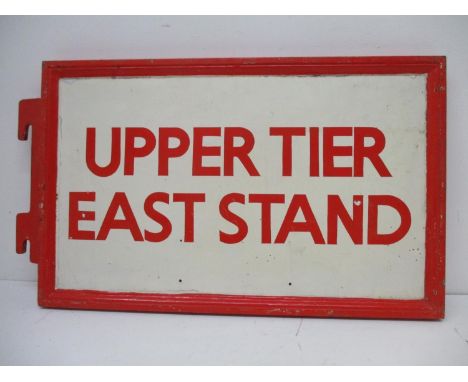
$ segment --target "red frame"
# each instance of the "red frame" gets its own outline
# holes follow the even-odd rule
[[[44,307],[162,312],[290,316],[390,318],[415,319],[439,319],[444,318],[445,236],[446,142],[446,57],[421,57],[268,58],[184,59],[83,61],[56,61],[43,63],[42,88],[42,98],[20,101],[18,136],[20,140],[27,140],[28,128],[32,128],[31,206],[29,212],[17,215],[16,247],[18,253],[26,252],[26,241],[30,241],[30,260],[38,265],[38,304]],[[380,74],[418,74],[427,73],[427,188],[425,298],[420,300],[349,298],[254,296],[208,294],[175,294],[117,293],[84,290],[59,290],[55,288],[55,257],[58,101],[58,83],[60,78],[86,77],[196,75],[323,75]]]

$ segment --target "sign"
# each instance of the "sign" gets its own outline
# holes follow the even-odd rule
[[[256,315],[441,319],[444,313],[445,170],[445,63],[444,57],[365,57],[361,58],[288,58],[45,62],[43,68],[42,98],[20,102],[19,139],[26,140],[29,126],[32,131],[31,211],[17,217],[17,252],[24,253],[29,240],[31,261],[39,265],[39,304],[44,307]]]

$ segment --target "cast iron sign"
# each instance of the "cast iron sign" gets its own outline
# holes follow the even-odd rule
[[[31,210],[17,217],[17,252],[23,253],[30,242],[30,259],[39,266],[39,304],[44,307],[228,314],[439,319],[444,315],[445,174],[445,59],[441,57],[366,57],[358,58],[274,58],[44,62],[41,98],[20,101],[19,138],[26,141],[29,127],[32,132]]]

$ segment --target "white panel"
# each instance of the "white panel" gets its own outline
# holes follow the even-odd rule
[[[57,227],[57,288],[109,291],[161,292],[176,293],[191,292],[236,294],[400,298],[407,299],[422,298],[424,289],[425,169],[425,148],[426,76],[386,75],[378,76],[275,77],[271,76],[236,77],[181,77],[60,80]],[[403,199],[413,215],[410,231],[401,241],[392,245],[354,245],[343,228],[338,231],[338,245],[315,245],[307,233],[292,233],[285,245],[260,243],[260,209],[258,205],[239,205],[233,209],[249,223],[249,235],[239,245],[220,244],[218,234],[220,229],[233,233],[234,227],[219,216],[218,202],[223,195],[230,192],[251,193],[285,193],[287,204],[293,194],[307,194],[322,231],[326,233],[326,195],[339,194],[350,209],[353,194],[391,194]],[[150,128],[156,133],[159,126],[180,126],[192,136],[193,126],[244,126],[255,134],[256,144],[251,156],[262,176],[251,178],[237,162],[234,177],[191,177],[191,150],[183,158],[171,160],[169,177],[157,177],[157,152],[136,161],[134,177],[123,176],[122,166],[112,177],[98,178],[87,169],[85,159],[85,128],[96,126],[99,156],[104,161],[110,156],[110,127],[140,126]],[[307,176],[308,146],[306,137],[294,139],[293,177],[281,177],[281,146],[279,137],[269,137],[269,126],[376,126],[384,132],[387,142],[382,157],[393,177],[381,178],[370,164],[366,162],[364,178],[311,178]],[[141,228],[157,230],[157,225],[143,213],[144,200],[150,192],[205,192],[207,202],[196,206],[195,243],[183,243],[183,209],[181,203],[158,206],[173,222],[173,234],[163,243],[134,242],[128,231],[112,231],[106,241],[68,240],[68,193],[75,191],[96,191],[96,203],[81,203],[82,209],[96,210],[96,222],[80,222],[80,228],[97,231],[115,191],[125,191]],[[383,231],[390,230],[400,223],[398,217],[382,208],[379,220]],[[287,207],[274,205],[272,231],[275,236]],[[220,158],[210,158],[205,164],[221,164]],[[338,143],[347,145],[351,140],[343,137]],[[211,139],[212,144],[221,144],[223,139]]]

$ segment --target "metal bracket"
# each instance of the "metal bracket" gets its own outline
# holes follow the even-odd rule
[[[26,252],[26,242],[29,241],[30,245],[30,261],[38,264],[39,258],[41,238],[44,228],[44,207],[45,183],[44,185],[45,164],[43,160],[45,157],[45,139],[44,135],[45,121],[45,116],[42,99],[26,99],[19,102],[19,114],[18,139],[25,142],[28,138],[28,132],[32,129],[31,140],[31,183],[30,212],[19,213],[16,218],[16,253],[21,254]]]

